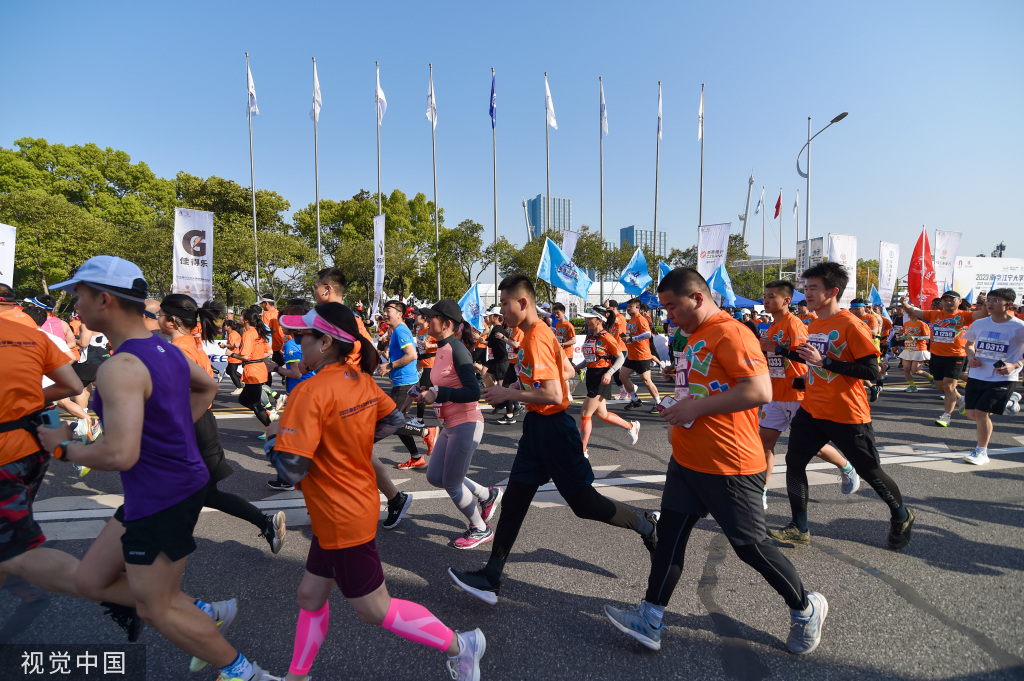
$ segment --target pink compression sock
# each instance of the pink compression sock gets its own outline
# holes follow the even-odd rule
[[[584,450],[586,450],[592,430],[592,417],[584,416],[581,419],[581,436]]]
[[[613,425],[616,425],[628,429],[631,427],[629,423],[613,412],[608,411],[602,420]]]
[[[329,616],[329,603],[325,603],[323,607],[315,612],[301,609],[296,630],[292,661],[289,668],[289,672],[296,675],[307,675],[309,671],[328,630]]]
[[[386,629],[399,636],[414,642],[446,652],[450,646],[455,632],[446,626],[423,606],[413,602],[392,598],[390,606],[382,625]]]

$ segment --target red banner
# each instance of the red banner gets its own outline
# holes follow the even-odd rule
[[[939,295],[930,245],[928,239],[927,232],[923,229],[914,249],[910,265],[908,277],[908,298],[911,304],[925,310],[931,309],[931,301]]]

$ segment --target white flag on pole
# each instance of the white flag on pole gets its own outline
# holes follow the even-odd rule
[[[698,141],[702,140],[703,134],[704,110],[704,94],[702,89],[700,101],[699,111],[698,118]]]
[[[840,294],[839,304],[842,309],[849,309],[852,300],[857,297],[856,283],[857,271],[857,237],[853,235],[830,234],[828,244],[828,262],[837,262],[844,266],[849,276],[849,282],[844,291]]]
[[[309,116],[314,122],[318,122],[320,111],[322,107],[322,101],[315,61],[314,63],[314,88],[312,105]]]
[[[248,63],[247,64],[248,88],[248,107],[247,112],[253,115],[259,115],[259,111],[257,103],[257,99],[253,80]]]
[[[796,191],[796,196],[793,208],[793,216],[796,218],[799,210],[799,190]]]
[[[428,92],[426,117],[432,124],[433,129],[436,129],[436,103],[432,80],[432,74],[431,72]]]
[[[755,208],[755,215],[757,215],[761,209],[763,204],[764,198],[764,188],[762,188],[761,194],[757,204]]]
[[[608,135],[608,123],[607,114],[604,91],[603,90],[603,80],[600,84],[600,117],[602,134]]]
[[[731,223],[722,223],[724,224],[704,225],[699,227],[699,232],[697,249],[698,253],[697,269],[699,273],[707,279],[726,261]]]
[[[558,128],[552,99],[548,83],[547,75],[545,75],[545,105],[548,125],[557,130]]]
[[[880,242],[879,247],[879,258],[878,291],[883,302],[887,307],[890,302],[899,277],[898,266],[900,247],[898,243]]]
[[[379,73],[379,64],[377,67],[375,97],[378,125],[380,125],[387,108],[387,103],[386,98],[380,84]]]
[[[657,129],[658,139],[662,139],[662,96],[661,83],[659,82],[658,109],[658,124]]]

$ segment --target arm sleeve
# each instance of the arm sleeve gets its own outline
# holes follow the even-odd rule
[[[616,373],[623,367],[625,360],[625,356],[621,353],[617,353],[609,370],[612,374]]]
[[[777,345],[774,350],[775,354],[783,356],[791,361],[803,364],[807,362],[794,350],[791,350]]]
[[[294,485],[300,482],[308,473],[312,463],[312,459],[285,452],[279,452],[275,450],[270,453],[270,459],[280,478],[290,484]]]
[[[880,374],[880,368],[877,355],[873,354],[858,358],[853,362],[845,362],[836,360],[832,360],[823,367],[834,373],[859,379],[871,381],[876,381]]]
[[[462,343],[452,342],[449,346],[452,350],[452,362],[462,386],[461,388],[439,387],[436,400],[440,402],[470,403],[478,401],[480,397],[480,390],[472,360],[472,356]]]
[[[640,341],[652,338],[652,334],[649,330],[634,336],[632,338],[633,341]]]
[[[374,443],[396,432],[405,425],[405,418],[399,409],[395,408],[388,414],[377,421],[374,436]]]

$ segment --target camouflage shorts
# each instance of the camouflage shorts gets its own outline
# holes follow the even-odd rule
[[[9,560],[38,546],[46,540],[41,528],[33,517],[32,506],[48,467],[50,456],[44,452],[40,451],[21,458],[0,467],[0,563]]]

